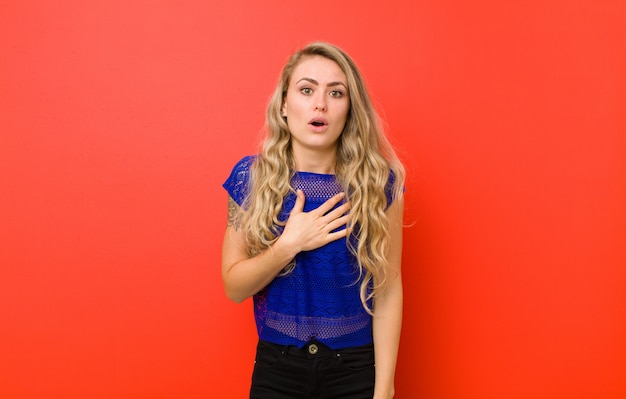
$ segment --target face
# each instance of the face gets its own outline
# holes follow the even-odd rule
[[[287,118],[287,123],[291,132],[293,153],[296,159],[303,154],[314,152],[320,152],[334,154],[336,149],[338,140],[344,128],[350,107],[350,101],[347,78],[336,62],[321,56],[306,57],[293,71],[282,109],[282,116]]]

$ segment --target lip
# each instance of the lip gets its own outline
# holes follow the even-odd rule
[[[312,130],[316,132],[320,132],[324,130],[328,127],[328,120],[322,117],[313,117],[308,123]]]

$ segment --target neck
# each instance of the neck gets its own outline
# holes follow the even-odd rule
[[[296,164],[296,170],[302,172],[307,172],[323,174],[335,174],[336,156],[335,150],[327,152],[307,151],[294,151],[294,157]]]

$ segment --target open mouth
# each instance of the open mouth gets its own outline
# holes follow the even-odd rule
[[[317,128],[323,127],[328,125],[328,123],[326,119],[321,117],[314,117],[316,118],[312,118],[309,122],[310,125]]]

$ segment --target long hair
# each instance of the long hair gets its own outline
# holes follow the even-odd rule
[[[266,137],[251,169],[251,185],[246,203],[246,211],[242,222],[246,232],[249,256],[253,256],[269,248],[278,239],[280,227],[286,222],[279,219],[284,197],[295,190],[289,185],[296,167],[291,148],[291,136],[286,120],[282,117],[281,112],[292,75],[296,67],[307,57],[321,56],[336,62],[347,78],[350,106],[345,126],[338,140],[335,170],[336,179],[346,193],[351,206],[346,243],[357,260],[361,280],[360,291],[361,302],[368,313],[373,314],[367,303],[384,288],[386,279],[386,252],[389,246],[386,187],[392,172],[395,178],[392,193],[394,199],[402,195],[405,172],[386,136],[356,64],[344,51],[333,45],[322,42],[315,42],[294,53],[283,68],[277,87],[269,102],[266,117]]]

